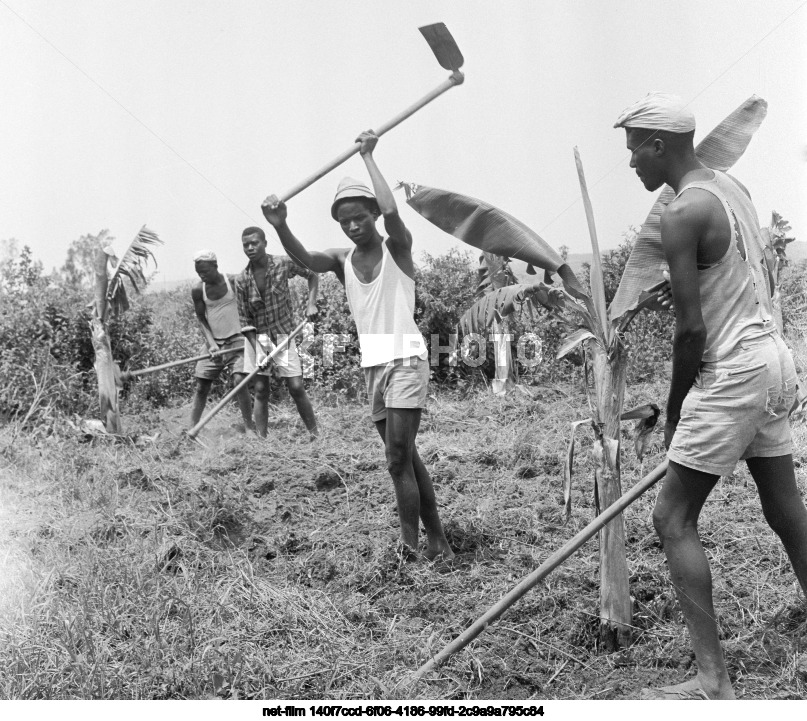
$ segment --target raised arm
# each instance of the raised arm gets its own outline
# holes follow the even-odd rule
[[[206,316],[206,308],[203,296],[201,283],[192,288],[191,294],[198,323],[205,342],[211,354],[218,350],[218,346],[210,328]]]
[[[402,257],[395,259],[399,261],[407,256],[411,259],[412,237],[401,218],[392,192],[377,166],[372,154],[379,138],[371,131],[365,131],[355,141],[361,143],[360,153],[370,176],[377,202],[384,219],[385,229],[389,237],[388,246],[393,253]]]
[[[665,443],[668,447],[680,418],[681,406],[697,375],[706,344],[706,328],[702,314],[698,275],[697,258],[698,243],[708,222],[708,216],[700,205],[686,194],[665,208],[661,221],[661,233],[663,249],[670,268],[670,282],[676,313],[676,320],[673,347],[673,359],[672,378],[666,413]]]
[[[261,208],[266,219],[274,228],[285,251],[294,261],[316,273],[333,272],[339,275],[341,271],[341,265],[338,252],[330,250],[323,252],[314,251],[310,253],[296,237],[289,228],[287,221],[287,206],[274,195],[270,195],[263,202]]]

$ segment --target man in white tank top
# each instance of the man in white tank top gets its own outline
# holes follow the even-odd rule
[[[406,553],[416,554],[418,545],[419,519],[423,521],[427,537],[426,558],[450,560],[454,555],[446,539],[438,513],[434,490],[429,474],[416,449],[415,441],[426,397],[429,369],[426,347],[414,321],[414,264],[412,258],[412,237],[400,217],[391,191],[375,163],[373,154],[378,138],[371,130],[359,136],[360,152],[369,173],[375,193],[358,181],[346,179],[341,182],[330,213],[353,243],[353,248],[308,252],[287,226],[287,208],[274,196],[269,196],[262,205],[263,214],[276,230],[287,254],[316,273],[333,272],[345,286],[349,304],[358,328],[364,370],[371,404],[371,416],[385,445],[387,465],[395,490],[402,542]],[[387,239],[383,238],[375,226],[379,215],[383,215]]]
[[[672,353],[673,369],[666,414],[665,444],[668,449],[669,468],[654,510],[654,525],[659,534],[693,644],[698,667],[698,677],[682,684],[650,692],[651,698],[674,699],[694,698],[729,699],[734,697],[718,637],[712,594],[711,572],[697,532],[699,512],[721,475],[730,475],[739,459],[745,459],[757,487],[765,518],[782,541],[803,590],[807,594],[807,512],[796,484],[788,417],[796,396],[797,381],[793,360],[772,320],[771,285],[764,263],[764,247],[756,215],[746,189],[729,176],[707,168],[696,157],[693,143],[695,118],[678,97],[652,93],[623,112],[614,127],[625,127],[631,166],[650,192],[668,183],[677,195],[662,212],[661,241],[668,264],[676,321]]]
[[[201,418],[212,383],[225,368],[229,368],[233,382],[238,383],[244,377],[243,360],[244,338],[240,331],[240,325],[234,292],[234,278],[225,276],[218,269],[217,259],[213,251],[203,250],[194,255],[195,269],[201,281],[191,289],[191,294],[197,319],[204,341],[201,352],[209,352],[210,358],[199,361],[195,369],[196,385],[191,416],[191,427],[195,426]],[[246,429],[255,431],[255,426],[252,417],[252,404],[248,388],[244,387],[237,395],[237,400]],[[213,357],[214,352],[231,351],[225,355]]]

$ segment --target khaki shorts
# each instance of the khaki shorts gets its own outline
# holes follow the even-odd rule
[[[260,371],[257,375],[271,376],[275,374],[279,377],[289,377],[302,376],[302,367],[295,340],[293,338],[286,347],[268,365],[264,370]],[[271,352],[274,347],[267,334],[258,334],[257,339],[257,358],[251,343],[246,341],[243,366],[245,374],[251,373],[262,360]]]
[[[682,407],[681,417],[668,452],[669,459],[683,466],[711,474],[726,476],[732,473],[738,460],[756,457],[776,457],[793,453],[788,416],[796,396],[797,378],[792,356],[777,332],[757,339],[741,342],[727,357],[715,362],[703,363]]]
[[[408,358],[396,359],[387,363],[364,368],[365,379],[371,408],[371,417],[374,422],[387,418],[387,408],[425,408],[428,384],[430,375],[428,361],[414,356]]]
[[[239,353],[234,352],[229,354],[212,358],[208,357],[197,362],[195,369],[195,377],[208,380],[215,380],[226,367],[233,374],[239,374],[244,373],[243,352]],[[220,350],[243,347],[245,339],[240,335],[235,335],[223,341],[216,341]],[[208,346],[204,343],[200,349],[200,354],[208,352]]]

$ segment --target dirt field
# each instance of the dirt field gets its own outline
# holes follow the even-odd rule
[[[572,521],[564,525],[561,483],[569,423],[583,417],[584,397],[573,386],[527,389],[500,400],[482,390],[433,396],[422,426],[419,449],[434,477],[446,530],[458,557],[452,566],[404,563],[395,553],[397,517],[382,450],[362,404],[326,405],[314,396],[324,436],[310,445],[290,404],[279,406],[267,443],[237,433],[232,412],[224,411],[203,435],[207,450],[180,438],[187,407],[124,420],[133,437],[123,442],[93,439],[70,427],[57,434],[15,434],[12,426],[0,430],[0,694],[6,698],[303,698],[582,699],[637,698],[643,686],[674,683],[694,672],[688,641],[650,519],[655,488],[626,512],[626,533],[636,625],[633,645],[610,655],[597,649],[598,576],[596,539],[588,544],[461,653],[419,685],[410,685],[409,676],[594,516],[589,437],[580,432]],[[803,698],[807,689],[807,613],[783,549],[763,521],[752,482],[744,468],[718,484],[703,513],[702,536],[715,573],[715,599],[731,675],[740,698]],[[660,461],[661,434],[655,434],[655,450],[640,469],[628,441],[623,446],[623,484],[630,485]],[[797,429],[799,484],[807,496],[807,434],[803,425]],[[626,405],[662,398],[661,386],[631,387]]]

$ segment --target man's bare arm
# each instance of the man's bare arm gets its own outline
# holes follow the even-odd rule
[[[193,288],[191,292],[194,308],[198,323],[208,349],[211,353],[218,350],[218,346],[207,321],[206,314],[206,308],[203,297],[201,283]]]
[[[371,131],[363,132],[356,140],[361,144],[360,153],[368,171],[379,208],[384,219],[385,228],[390,240],[390,245],[397,249],[411,252],[412,240],[411,235],[400,217],[395,199],[392,192],[377,165],[373,156],[374,149],[378,141],[378,137]]]
[[[672,378],[667,407],[667,422],[677,424],[684,400],[696,377],[702,358],[706,340],[706,328],[702,314],[697,265],[698,244],[707,218],[698,205],[684,196],[670,204],[664,212],[661,223],[661,235],[664,252],[670,268],[670,281],[676,313],[675,334],[673,344],[673,363]]]
[[[263,202],[261,207],[264,215],[268,222],[274,227],[280,241],[289,257],[299,264],[316,273],[334,272],[340,274],[341,268],[338,251],[330,250],[323,252],[314,251],[310,253],[290,230],[287,223],[287,206],[274,195],[270,195]]]
[[[380,171],[373,156],[373,151],[378,141],[378,137],[371,131],[366,131],[357,138],[357,142],[361,143],[360,153],[370,176],[379,209],[384,219],[385,230],[389,238],[387,245],[397,264],[409,277],[414,277],[414,264],[412,258],[412,237],[400,216],[392,191]]]

